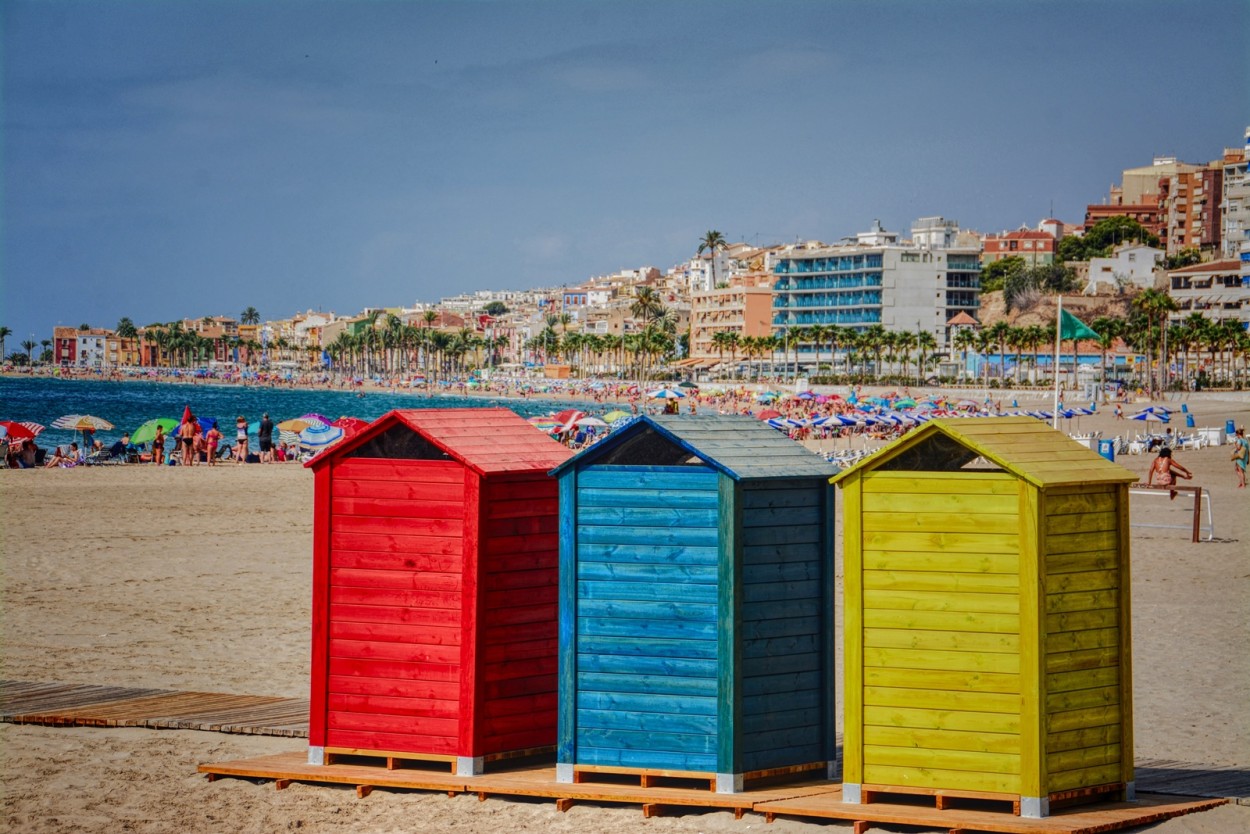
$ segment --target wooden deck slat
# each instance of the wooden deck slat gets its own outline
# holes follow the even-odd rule
[[[775,816],[923,826],[949,830],[1003,832],[1007,834],[1084,834],[1125,829],[1216,807],[1228,800],[1146,796],[1133,803],[1109,802],[1058,811],[1045,819],[1022,818],[1005,813],[949,807],[944,810],[881,801],[868,805],[842,803],[840,785],[822,781],[765,788],[734,794],[716,794],[700,788],[654,787],[601,783],[556,783],[554,767],[529,765],[467,778],[427,770],[409,769],[387,770],[384,765],[348,764],[308,765],[302,753],[294,752],[199,766],[198,770],[213,778],[224,776],[330,784],[348,784],[387,788],[475,793],[479,798],[516,796],[551,798],[562,811],[579,800],[637,805],[654,813],[665,806],[715,808],[764,814],[768,820]]]
[[[0,722],[62,726],[130,727],[211,731],[227,733],[307,738],[309,702],[304,699],[89,685],[7,681],[0,681]]]

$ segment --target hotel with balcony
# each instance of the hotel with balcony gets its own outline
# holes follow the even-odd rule
[[[980,252],[978,247],[940,249],[901,243],[878,225],[873,231],[858,235],[855,242],[832,246],[809,244],[785,249],[779,256],[775,270],[773,330],[783,338],[789,329],[817,326],[836,326],[861,331],[878,324],[890,331],[929,331],[941,347],[949,344],[951,319],[963,312],[975,318],[980,306]]]

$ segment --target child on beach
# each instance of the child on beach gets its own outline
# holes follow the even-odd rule
[[[1188,469],[1181,465],[1172,458],[1172,450],[1165,446],[1159,450],[1158,456],[1152,463],[1149,471],[1148,484],[1154,486],[1158,480],[1158,485],[1166,487],[1174,485],[1177,474],[1184,479],[1192,479],[1192,474]],[[1175,499],[1177,493],[1173,490],[1170,494],[1171,499]]]

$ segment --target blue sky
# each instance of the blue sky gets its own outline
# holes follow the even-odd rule
[[[15,331],[6,348],[60,324],[113,327],[125,315],[140,325],[184,317],[239,314],[249,304],[271,319],[311,307],[348,313],[481,289],[576,284],[590,276],[643,265],[666,267],[692,255],[706,229],[759,244],[815,238],[831,241],[868,227],[874,218],[904,233],[917,216],[940,214],[981,231],[999,231],[1049,215],[1077,221],[1124,168],[1147,164],[1155,153],[1206,162],[1240,141],[1250,117],[1250,4],[1243,2],[587,2],[72,2],[8,0],[0,5],[3,125],[0,248],[0,322]]]

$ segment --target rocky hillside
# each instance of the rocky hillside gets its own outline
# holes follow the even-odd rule
[[[1038,325],[1052,325],[1056,319],[1057,298],[1053,296],[1039,296],[1031,306],[1005,312],[1002,291],[981,294],[981,307],[978,317],[984,326],[990,326],[1005,319],[1012,327]],[[1102,316],[1124,318],[1129,315],[1132,294],[1121,295],[1083,296],[1064,295],[1064,309],[1088,323]]]

